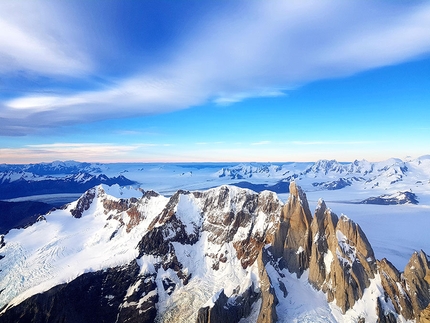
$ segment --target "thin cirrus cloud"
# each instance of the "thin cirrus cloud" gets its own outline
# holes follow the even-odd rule
[[[173,145],[166,143],[159,144],[149,143],[129,144],[95,143],[55,143],[51,144],[41,144],[29,145],[19,148],[0,148],[0,154],[4,163],[15,163],[18,157],[21,162],[43,162],[51,160],[69,160],[76,159],[76,156],[80,156],[87,161],[104,161],[109,162],[116,158],[122,158],[125,160],[132,159],[134,154],[138,155],[143,152],[149,151],[158,153],[158,152]]]
[[[0,135],[22,135],[33,133],[41,128],[108,119],[150,115],[169,112],[210,103],[225,105],[256,97],[282,95],[300,85],[320,79],[346,76],[372,68],[403,62],[430,52],[430,4],[424,2],[407,6],[400,3],[347,1],[277,1],[273,2],[251,1],[242,5],[240,12],[214,13],[198,25],[180,41],[172,44],[170,50],[172,54],[163,62],[153,66],[138,67],[135,75],[108,81],[109,85],[65,94],[59,91],[46,95],[21,95],[0,101]],[[78,25],[60,28],[61,37],[41,37],[40,28],[30,29],[31,21],[21,25],[0,17],[0,26],[5,25],[12,34],[0,36],[0,66],[6,66],[9,58],[14,55],[14,63],[3,69],[3,73],[12,70],[26,70],[43,75],[50,75],[55,71],[69,76],[81,73],[91,77],[92,67],[97,59],[88,47],[76,40],[76,35],[68,31],[74,28],[80,30]],[[58,20],[43,29],[50,31],[55,24],[62,25]],[[28,56],[30,52],[40,53],[35,57]],[[103,65],[99,71],[103,75]]]
[[[92,161],[93,160],[110,160],[111,156],[122,157],[139,148],[135,146],[104,144],[80,143],[81,144],[59,143],[55,144],[39,145],[30,145],[20,148],[0,148],[0,152],[3,162],[10,163],[14,163],[18,157],[21,162],[40,162],[59,159],[64,160],[71,160],[76,158],[76,156],[85,156],[86,160]]]
[[[63,23],[59,12],[45,2],[39,1],[26,2],[4,1],[0,3],[0,74],[13,73],[23,73],[49,75],[81,75],[92,70],[91,63],[78,39],[78,35],[74,32],[74,28],[69,28],[68,24]]]

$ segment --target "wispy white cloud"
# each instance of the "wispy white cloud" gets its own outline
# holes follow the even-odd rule
[[[22,163],[50,161],[58,159],[63,160],[98,161],[112,162],[117,161],[128,161],[134,159],[139,162],[147,151],[158,153],[164,149],[174,146],[168,143],[162,143],[158,144],[152,143],[126,144],[121,145],[109,143],[52,143],[50,144],[34,144],[19,148],[0,148],[0,162],[5,163],[14,163],[18,161]]]
[[[76,75],[89,72],[92,68],[92,64],[82,48],[77,36],[72,29],[77,26],[71,26],[64,21],[60,12],[45,2],[41,1],[22,2],[18,1],[1,1],[0,6],[0,75],[8,72],[25,71],[32,73],[41,73],[45,75]]]
[[[0,134],[27,134],[38,128],[106,119],[159,114],[212,102],[219,104],[230,104],[252,97],[283,95],[287,91],[305,83],[320,79],[345,76],[372,68],[399,63],[430,52],[430,4],[424,3],[406,5],[401,3],[350,1],[256,1],[246,2],[240,12],[232,12],[220,14],[216,12],[183,41],[171,48],[172,55],[163,64],[146,69],[131,77],[117,80],[98,90],[78,91],[72,94],[35,95],[25,95],[4,101],[0,105]],[[4,70],[31,70],[41,74],[89,72],[91,65],[86,58],[92,55],[86,52],[89,48],[80,48],[75,36],[69,31],[74,28],[80,29],[77,24],[60,27],[60,37],[52,37],[52,26],[62,25],[58,22],[33,29],[35,23],[23,23],[14,14],[10,20],[4,15],[0,15],[0,25],[10,31],[10,35],[0,35],[0,67],[4,66]],[[11,7],[5,12],[12,12]]]
[[[106,161],[124,158],[139,147],[135,145],[125,145],[85,143],[57,143],[53,144],[28,145],[27,147],[19,148],[0,148],[0,154],[2,162],[9,163],[13,163],[19,160],[21,162],[35,162],[50,161],[58,159],[64,160],[79,159],[81,158],[87,161],[95,161],[102,160]]]
[[[244,93],[222,94],[218,94],[217,98],[213,100],[215,103],[221,105],[229,105],[235,103],[240,102],[246,99],[254,97],[273,97],[282,96],[286,95],[286,93],[280,90],[276,90],[276,89],[271,90],[265,89],[267,90],[263,90],[254,92]]]

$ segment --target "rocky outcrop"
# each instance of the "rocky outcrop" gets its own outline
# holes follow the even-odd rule
[[[258,313],[257,323],[272,323],[277,322],[276,306],[278,301],[268,274],[267,273],[265,265],[269,260],[266,250],[262,250],[257,259],[260,286],[258,292],[254,291],[254,285],[250,286],[244,293],[238,296],[227,297],[223,290],[215,297],[214,305],[200,308],[198,314],[196,321],[198,323],[224,322],[231,323],[236,323],[245,318],[251,313],[253,304],[260,298],[261,302]]]
[[[430,299],[430,273],[428,256],[421,250],[419,253],[415,252],[406,266],[403,274],[406,282],[407,289],[411,298],[412,306],[414,313],[417,315],[429,305]]]
[[[273,288],[270,278],[267,273],[265,265],[268,261],[267,250],[263,249],[260,254],[257,260],[258,268],[258,272],[260,281],[261,297],[261,305],[257,323],[272,323],[277,321],[276,306],[279,302]]]
[[[330,278],[329,276],[331,271],[333,259],[333,253],[330,247],[337,248],[336,227],[338,222],[338,218],[336,214],[332,213],[330,209],[327,209],[325,202],[320,200],[311,224],[311,235],[313,238],[311,249],[309,273],[309,282],[317,289],[321,289],[327,293],[331,288]],[[329,295],[329,300],[334,298],[331,292]]]
[[[380,298],[377,298],[376,303],[377,321],[375,322],[380,323],[396,323],[399,321],[397,320],[398,316],[397,313],[390,311],[385,310],[381,300]]]
[[[312,218],[307,199],[305,194],[300,187],[295,184],[295,182],[291,182],[290,187],[290,195],[287,203],[283,208],[280,217],[280,221],[273,240],[273,252],[277,257],[281,258],[281,267],[286,268],[292,273],[296,273],[299,278],[305,270],[309,268],[309,264],[311,245],[310,227]]]
[[[414,253],[405,268],[404,272],[400,273],[388,260],[384,259],[378,263],[381,276],[381,280],[384,291],[393,304],[396,313],[403,315],[403,317],[410,320],[417,319],[417,322],[424,322],[429,317],[430,289],[430,278],[429,261],[427,255],[422,251]]]
[[[78,200],[75,207],[71,210],[71,213],[73,217],[77,218],[81,218],[84,212],[89,209],[96,195],[96,188],[92,188],[85,192]]]
[[[213,306],[212,307],[208,306],[199,309],[196,321],[198,323],[214,323],[218,322],[233,323],[239,322],[243,318],[248,316],[251,312],[253,303],[258,299],[259,294],[254,291],[252,286],[242,294],[232,298],[226,296],[223,290],[219,292]]]
[[[279,223],[279,213],[281,212],[282,204],[274,193],[266,191],[259,194],[249,191],[223,185],[215,195],[213,191],[208,191],[201,196],[203,206],[202,211],[205,215],[205,219],[202,225],[202,231],[208,232],[208,240],[212,243],[220,245],[224,243],[232,242],[237,254],[243,268],[246,268],[255,262],[263,246],[271,241],[277,223]],[[213,255],[215,259],[219,259],[219,255]],[[213,265],[217,266],[216,260]]]
[[[392,302],[396,313],[402,314],[406,319],[412,319],[414,316],[411,300],[406,290],[406,286],[405,281],[403,275],[385,258],[378,262],[379,271],[381,276],[381,280],[382,286],[387,296]]]
[[[309,281],[314,287],[325,292],[330,302],[335,300],[337,305],[345,312],[354,305],[356,301],[362,297],[364,291],[370,284],[370,280],[374,278],[377,270],[376,261],[373,251],[365,235],[359,226],[345,216],[338,217],[326,207],[324,201],[320,200],[311,225],[311,234],[313,238],[312,243],[310,260]]]

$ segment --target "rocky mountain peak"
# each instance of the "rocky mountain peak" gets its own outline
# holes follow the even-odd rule
[[[316,288],[323,291],[327,294],[328,301],[335,301],[344,313],[355,304],[355,302],[363,296],[364,289],[370,285],[370,280],[374,278],[376,271],[376,260],[372,249],[366,237],[360,227],[347,217],[343,215],[339,218],[326,207],[324,201],[320,201],[311,224],[311,229],[312,241],[310,259],[309,281]]]
[[[320,289],[327,293],[331,289],[332,285],[330,282],[330,274],[333,261],[333,250],[336,250],[336,245],[337,241],[336,236],[336,229],[338,218],[336,214],[332,213],[323,200],[319,200],[314,217],[311,223],[311,233],[312,239],[309,274],[309,281],[316,289]],[[331,295],[330,298],[334,298]]]
[[[310,226],[312,218],[306,195],[301,188],[297,186],[295,182],[290,182],[290,195],[287,202],[282,209],[279,222],[278,227],[274,236],[273,247],[273,251],[276,257],[283,259],[280,266],[288,269],[291,273],[296,273],[299,278],[309,266],[309,260],[311,241],[310,230]]]
[[[238,259],[240,259],[242,267],[246,268],[254,263],[262,247],[271,240],[277,223],[279,222],[279,214],[281,211],[282,203],[278,198],[275,193],[266,191],[258,194],[252,191],[231,186],[223,186],[219,188],[210,190],[202,194],[200,204],[202,207],[202,212],[205,216],[202,226],[202,231],[207,233],[208,241],[217,245],[232,242],[237,254]],[[217,269],[219,261],[223,260],[223,255],[215,253],[213,266]]]
[[[305,173],[320,173],[325,175],[329,173],[330,172],[336,172],[341,173],[345,172],[345,169],[342,164],[341,164],[335,160],[326,160],[322,159],[324,160],[319,160],[316,162],[311,166],[305,170]]]

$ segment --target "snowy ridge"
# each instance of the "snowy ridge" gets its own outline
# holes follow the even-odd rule
[[[136,245],[152,219],[164,206],[167,199],[161,196],[142,200],[142,211],[147,217],[141,226],[137,226],[127,234],[125,226],[121,225],[121,220],[126,224],[130,222],[130,218],[125,211],[120,214],[121,218],[114,218],[110,215],[117,215],[115,211],[107,212],[103,205],[103,201],[115,201],[119,199],[109,195],[105,190],[118,195],[125,194],[130,197],[142,195],[140,191],[125,190],[115,187],[100,186],[96,188],[98,198],[92,202],[90,208],[86,210],[81,218],[77,219],[71,216],[71,210],[76,207],[77,202],[71,203],[65,210],[57,210],[45,216],[43,220],[26,229],[12,230],[5,237],[6,244],[1,250],[1,255],[7,255],[2,261],[2,270],[0,274],[0,287],[3,291],[0,295],[0,301],[1,307],[8,303],[15,304],[30,296],[44,291],[56,285],[70,281],[83,273],[112,267],[129,262],[137,256],[137,250],[129,247]]]

